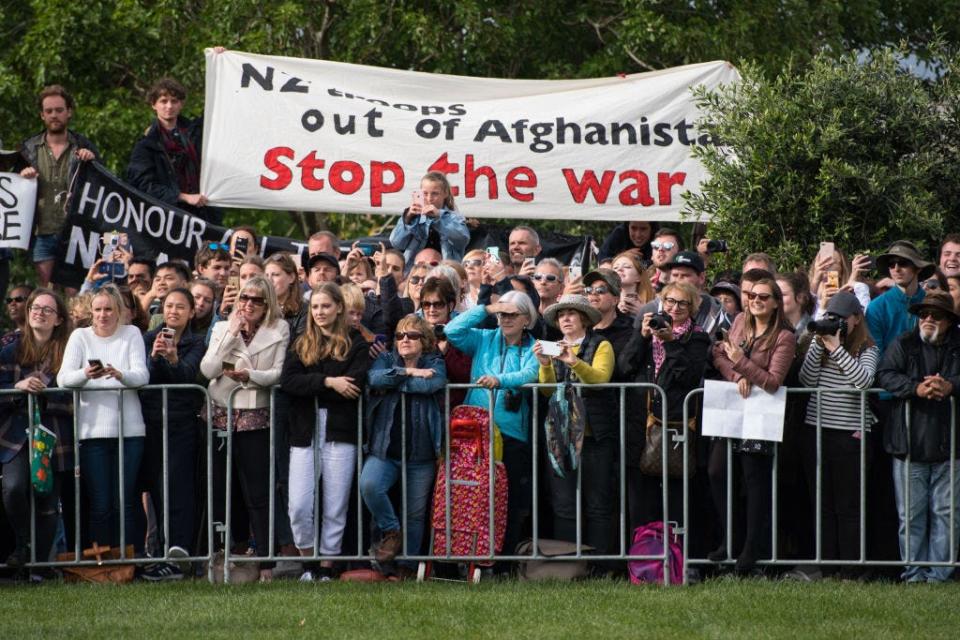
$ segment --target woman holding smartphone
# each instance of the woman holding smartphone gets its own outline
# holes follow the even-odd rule
[[[26,322],[22,332],[0,351],[0,389],[17,389],[32,394],[35,403],[39,403],[40,423],[57,436],[56,445],[50,457],[53,476],[53,489],[45,495],[34,492],[31,482],[30,454],[27,438],[29,416],[26,396],[3,396],[0,402],[0,463],[2,467],[4,508],[15,535],[16,547],[5,563],[10,567],[21,567],[30,560],[30,495],[34,495],[36,514],[36,559],[42,562],[47,560],[52,549],[56,530],[61,489],[64,482],[74,474],[72,409],[70,393],[38,395],[45,389],[56,386],[56,376],[59,371],[70,332],[70,322],[66,306],[58,294],[48,289],[36,289],[26,300]],[[73,510],[64,513],[67,532],[73,531],[75,526]]]
[[[161,541],[163,536],[164,493],[168,491],[169,515],[169,552],[161,548],[157,555],[176,557],[192,556],[194,535],[194,477],[199,426],[197,420],[204,398],[203,394],[196,391],[171,389],[167,393],[166,408],[161,390],[140,391],[140,396],[146,427],[146,444],[140,484],[149,492],[157,518]],[[187,288],[176,288],[167,293],[162,302],[163,325],[144,335],[150,384],[195,384],[205,350],[205,335],[194,334],[190,327],[195,311],[194,297]],[[171,564],[159,563],[146,567],[143,577],[148,580],[180,579],[183,575],[181,568]],[[167,417],[167,457],[169,486],[165,488],[163,471],[164,441],[164,409]]]
[[[302,557],[314,556],[315,521],[314,504],[317,478],[321,476],[323,484],[322,521],[319,555],[335,556],[341,553],[350,492],[356,468],[358,437],[358,400],[366,383],[366,374],[369,367],[368,345],[359,332],[351,327],[345,302],[338,285],[328,281],[315,289],[310,296],[310,318],[303,334],[294,342],[284,367],[281,383],[285,392],[292,397],[291,416],[288,425],[288,440],[290,444],[289,515],[295,544]],[[333,561],[323,559],[318,570],[308,569],[301,576],[302,582],[327,581],[333,577]],[[314,469],[315,458],[320,468]]]
[[[627,251],[619,254],[613,259],[612,268],[618,275],[621,281],[621,293],[618,307],[621,312],[634,317],[643,305],[654,299],[656,295],[642,265],[640,254],[632,251]]]
[[[390,242],[393,247],[404,252],[407,270],[413,266],[416,254],[427,246],[431,231],[436,232],[440,240],[441,251],[443,259],[461,261],[470,236],[469,231],[462,215],[456,211],[456,205],[446,175],[440,172],[429,172],[422,178],[419,189],[414,190],[411,203],[391,233]]]
[[[138,507],[136,483],[144,448],[145,427],[138,394],[134,389],[148,383],[149,377],[142,334],[135,326],[120,324],[123,301],[116,287],[108,284],[97,291],[92,298],[92,327],[73,330],[67,343],[57,381],[61,387],[80,389],[79,405],[75,408],[80,449],[81,476],[89,511],[89,542],[113,546],[120,544],[119,518],[123,517],[125,525],[125,543],[132,543],[138,554],[143,552],[143,532],[137,530],[135,511]],[[118,485],[121,446],[123,451],[122,517]]]
[[[765,277],[755,282],[751,291],[747,293],[748,305],[735,320],[725,340],[719,341],[713,347],[714,364],[724,379],[736,383],[740,394],[746,399],[755,385],[767,393],[774,393],[783,383],[794,360],[796,341],[793,329],[785,319],[782,292],[774,279]],[[736,562],[736,571],[746,573],[754,569],[756,560],[769,554],[771,518],[771,481],[773,442],[741,439],[733,443],[737,461],[741,467],[746,498],[746,537]],[[726,514],[726,441],[717,439],[711,452],[708,471],[716,509],[719,514]],[[709,554],[711,560],[719,561],[727,557],[726,542]]]
[[[200,364],[201,372],[210,380],[209,393],[213,406],[212,422],[215,429],[226,429],[230,425],[233,430],[233,463],[240,476],[240,484],[259,552],[269,554],[269,497],[272,489],[269,485],[271,416],[270,409],[271,386],[279,381],[289,337],[289,326],[283,321],[273,288],[265,278],[257,276],[250,279],[240,291],[235,309],[228,320],[219,322],[213,328],[208,348]],[[232,463],[226,459],[226,448],[217,448],[214,457],[214,519],[223,522],[226,464]],[[268,581],[272,578],[272,563],[260,563],[261,580]],[[232,406],[232,415],[228,416],[227,406]]]

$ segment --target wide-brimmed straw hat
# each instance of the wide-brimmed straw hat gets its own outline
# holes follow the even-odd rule
[[[557,328],[557,316],[560,311],[568,309],[572,309],[578,311],[585,317],[587,327],[591,327],[601,320],[601,314],[598,310],[591,306],[585,296],[568,294],[561,297],[557,303],[551,305],[544,311],[543,316],[546,322],[551,326]]]
[[[936,269],[936,265],[932,262],[924,260],[916,246],[911,242],[903,240],[898,240],[891,244],[886,253],[879,256],[876,258],[877,267],[881,274],[888,274],[889,266],[889,261],[896,258],[906,260],[913,264],[918,271],[918,280],[921,281],[928,279],[933,275]]]

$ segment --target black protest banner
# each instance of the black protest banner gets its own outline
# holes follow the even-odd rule
[[[91,265],[100,257],[101,235],[114,231],[127,234],[134,256],[163,262],[169,259],[185,260],[192,265],[196,251],[206,243],[223,242],[230,237],[231,229],[210,224],[198,217],[154,198],[124,183],[98,163],[86,162],[81,164],[69,198],[66,221],[59,239],[59,249],[54,281],[64,286],[79,287]],[[265,256],[278,251],[287,251],[297,255],[305,250],[306,243],[269,235],[261,240],[260,253]]]

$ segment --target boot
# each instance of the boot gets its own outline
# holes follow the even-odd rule
[[[378,562],[382,563],[392,561],[395,557],[402,547],[402,541],[399,528],[398,529],[384,532],[380,542],[375,551],[375,557]]]

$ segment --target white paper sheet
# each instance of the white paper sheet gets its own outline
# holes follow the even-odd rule
[[[702,429],[703,435],[782,442],[786,399],[786,387],[780,387],[773,395],[754,385],[748,398],[742,398],[735,383],[722,381],[706,380],[704,387],[704,399]]]

